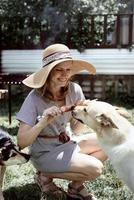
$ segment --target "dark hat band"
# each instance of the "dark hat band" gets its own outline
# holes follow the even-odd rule
[[[43,66],[44,67],[49,64],[57,60],[64,59],[72,59],[71,54],[70,52],[57,52],[55,53],[50,55],[44,58],[43,58],[42,62]]]

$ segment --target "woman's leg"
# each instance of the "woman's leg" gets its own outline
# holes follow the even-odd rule
[[[99,176],[101,174],[103,166],[102,162],[96,158],[90,155],[87,155],[83,153],[79,152],[78,152],[73,155],[73,156],[70,163],[70,166],[67,172],[61,173],[49,173],[47,174],[45,173],[46,176],[70,180],[73,181],[69,184],[68,191],[68,195],[75,199],[76,198],[78,199],[80,196],[80,199],[89,198],[90,200],[94,200],[96,199],[93,195],[88,193],[84,187],[83,184],[85,181],[89,181],[93,180]]]
[[[99,160],[103,162],[104,161],[107,159],[107,155],[102,150],[99,145],[97,137],[95,133],[91,133],[89,134],[83,135],[78,137],[77,140],[81,150],[81,153],[87,154],[98,159]],[[76,181],[71,181],[73,182],[69,185],[68,192],[68,193],[73,192],[79,196],[82,197],[86,197],[87,200],[88,198],[93,200],[97,199],[91,194],[88,194],[88,193],[83,186],[83,181],[79,181],[75,180]],[[99,169],[98,167],[98,170],[101,170],[101,164]],[[96,166],[99,167],[99,165]],[[71,184],[71,188],[70,186]],[[97,176],[97,173],[96,174]]]
[[[51,198],[52,195],[52,198],[55,197],[55,199],[64,199],[62,198],[66,197],[66,192],[55,184],[53,181],[53,177],[51,178],[52,177],[47,177],[44,173],[40,172],[37,172],[34,176],[35,183],[38,185],[41,191],[41,199],[44,200],[49,196]]]
[[[73,181],[77,181],[75,180],[82,181],[93,180],[101,174],[103,166],[102,162],[95,158],[95,157],[78,152],[74,154],[70,162],[70,166],[68,170],[69,171],[58,173],[45,173],[45,175],[52,178],[53,177],[58,178],[65,179]]]
[[[101,174],[103,166],[102,162],[106,160],[108,158],[107,157],[104,152],[103,152],[99,146],[97,138],[95,133],[91,134],[88,134],[80,136],[75,137],[80,147],[80,152],[78,152],[74,153],[71,159],[69,168],[66,172],[62,173],[47,173],[43,174],[47,177],[52,178],[58,178],[70,180],[72,181],[71,186],[73,189],[73,190],[81,187],[83,183],[83,182],[93,180]],[[83,189],[78,193],[81,195],[88,196],[87,190]]]
[[[103,162],[107,159],[107,155],[104,152],[99,145],[98,140],[96,134],[97,133],[91,133],[87,134],[80,136],[75,137],[75,138],[77,141],[80,147],[82,153],[90,155],[98,159]]]
[[[102,169],[103,165],[102,162],[106,160],[107,158],[106,154],[102,151],[98,143],[97,137],[95,133],[89,133],[91,134],[87,134],[80,136],[73,137],[78,143],[80,147],[80,152],[75,153],[72,157],[71,161],[70,162],[70,167],[67,172],[61,173],[47,173],[48,176],[52,177],[61,178],[71,180],[92,180],[101,174]]]

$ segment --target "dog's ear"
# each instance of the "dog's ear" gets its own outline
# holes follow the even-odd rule
[[[92,99],[94,100],[87,99],[85,100],[83,100],[83,105],[90,105],[91,102],[94,102],[98,100],[99,99]]]
[[[96,116],[96,118],[97,122],[101,124],[101,126],[110,127],[118,129],[118,128],[114,122],[113,122],[112,118],[103,113],[101,114]]]
[[[127,119],[132,117],[130,113],[126,110],[124,108],[116,107],[115,106],[116,111],[122,116],[126,118],[127,118]]]
[[[77,101],[76,105],[81,106],[87,106],[90,102],[92,100],[88,99],[85,99],[87,100],[81,100]]]

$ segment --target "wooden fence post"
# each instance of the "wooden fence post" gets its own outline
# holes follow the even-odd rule
[[[2,62],[1,64],[2,58],[1,59],[2,54],[2,49],[1,45],[0,46],[0,74],[2,71]],[[2,39],[2,34],[1,25],[0,23],[0,44],[1,44],[2,44],[1,37]]]

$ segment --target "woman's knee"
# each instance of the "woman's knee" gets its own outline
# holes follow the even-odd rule
[[[80,173],[87,177],[89,178],[87,179],[93,179],[101,175],[103,168],[103,163],[99,160],[94,157],[88,156],[86,156],[85,161],[83,158],[82,161],[79,157],[79,162],[77,161],[78,162],[74,164],[74,163],[72,164],[70,169],[68,170],[71,171],[75,171],[75,173]]]
[[[99,160],[96,159],[95,162],[92,163],[92,166],[91,164],[87,167],[85,171],[87,174],[87,175],[90,179],[94,179],[101,175],[103,168],[103,163]]]
[[[94,168],[94,172],[96,176],[97,177],[101,175],[103,168],[103,163],[99,160],[97,160],[97,162]]]

